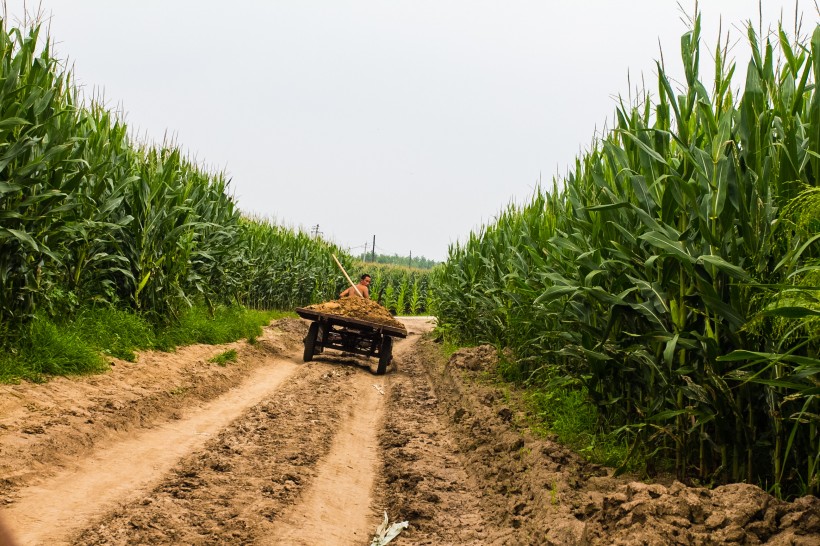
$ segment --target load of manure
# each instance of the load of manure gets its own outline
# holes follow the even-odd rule
[[[356,296],[352,296],[317,304],[310,305],[305,308],[322,313],[342,316],[370,322],[381,325],[387,326],[401,330],[406,334],[406,330],[403,324],[396,320],[385,307],[372,300]]]

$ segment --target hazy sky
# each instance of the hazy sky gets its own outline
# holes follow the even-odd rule
[[[325,237],[358,254],[376,237],[376,251],[444,260],[449,243],[464,240],[470,231],[488,222],[510,202],[524,202],[540,180],[549,185],[555,173],[563,174],[612,116],[617,95],[629,95],[628,72],[634,88],[643,75],[649,89],[656,88],[655,63],[662,46],[667,69],[678,75],[680,36],[687,30],[676,0],[497,1],[399,0],[364,1],[42,0],[59,58],[67,59],[87,94],[101,91],[111,109],[121,107],[132,130],[155,142],[167,134],[205,166],[227,172],[241,209],[309,230],[316,224]],[[713,73],[710,55],[720,21],[731,34],[740,75],[745,74],[744,21],[758,22],[758,0],[701,0],[704,26],[703,74]],[[790,35],[794,26],[795,1],[763,0],[763,27],[775,27],[782,11]],[[820,21],[813,0],[799,0],[805,34]],[[10,21],[22,16],[22,1],[7,1]],[[682,1],[688,14],[695,2]]]

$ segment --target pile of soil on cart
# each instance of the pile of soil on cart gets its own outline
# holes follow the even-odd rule
[[[306,308],[317,312],[353,318],[391,327],[406,332],[405,326],[394,318],[387,309],[376,302],[372,300],[359,297],[348,297],[312,305],[306,307]]]

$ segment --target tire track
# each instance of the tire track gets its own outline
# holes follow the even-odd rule
[[[72,543],[85,545],[140,544],[251,544],[264,543],[274,536],[276,523],[313,483],[343,419],[342,415],[353,402],[355,390],[350,387],[357,376],[366,373],[349,366],[329,366],[320,362],[296,366],[299,371],[272,393],[231,423],[197,452],[185,457],[157,486],[138,502],[124,503],[117,510],[75,536]]]
[[[114,435],[97,448],[93,455],[45,482],[21,490],[15,502],[5,510],[5,516],[14,529],[21,544],[68,544],[66,537],[89,523],[90,518],[118,502],[129,502],[151,487],[186,454],[203,446],[209,438],[271,391],[277,388],[299,368],[292,360],[271,359],[269,365],[255,371],[242,386],[211,402],[187,412],[178,420],[160,425],[154,429],[123,435]]]
[[[247,361],[252,372],[241,385],[209,403],[196,403],[180,411],[173,421],[157,424],[152,430],[116,433],[96,444],[93,453],[72,468],[43,479],[40,483],[20,489],[6,513],[21,544],[125,545],[130,544],[365,544],[380,521],[383,507],[374,505],[375,487],[384,463],[379,441],[396,372],[377,377],[370,368],[371,361],[327,355],[305,365],[288,360]],[[410,357],[416,339],[397,342],[394,353],[399,364]]]
[[[418,345],[414,343],[413,349],[402,362],[401,370],[394,376],[389,401],[390,407],[380,439],[384,462],[381,478],[381,497],[391,520],[409,520],[410,527],[395,540],[396,545],[455,544],[477,546],[487,544],[504,544],[487,523],[487,513],[483,510],[475,481],[466,469],[457,447],[451,440],[448,428],[440,413],[440,402],[426,373]]]
[[[366,373],[357,373],[349,385],[353,401],[345,410],[345,414],[328,454],[318,465],[318,475],[300,503],[292,507],[275,525],[270,535],[259,544],[286,544],[294,546],[364,544],[377,524],[377,517],[372,511],[372,492],[379,461],[377,437],[385,406],[383,386],[388,379],[384,376],[372,376]]]

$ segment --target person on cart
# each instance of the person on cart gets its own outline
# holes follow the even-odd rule
[[[359,283],[355,286],[350,286],[340,294],[340,298],[355,296],[360,296],[366,299],[369,299],[369,289],[368,287],[371,282],[371,275],[364,273],[361,277]]]

